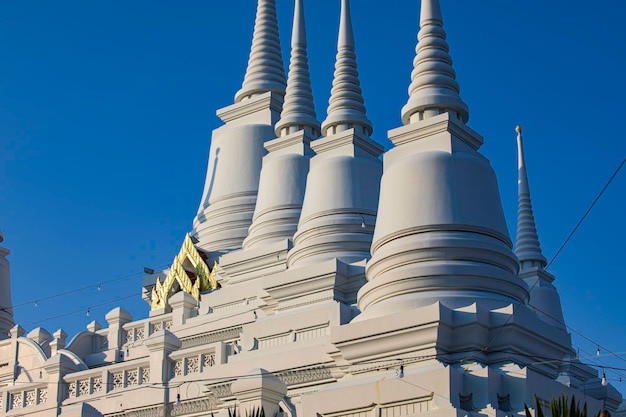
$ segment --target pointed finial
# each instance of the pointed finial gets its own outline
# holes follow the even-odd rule
[[[359,81],[356,58],[353,32],[350,14],[350,5],[349,0],[341,0],[341,15],[334,77],[326,120],[322,123],[322,132],[324,136],[352,128],[360,128],[367,136],[372,134],[372,124],[367,117]]]
[[[275,0],[258,0],[255,24],[252,45],[247,68],[242,87],[235,96],[235,102],[239,102],[254,95],[272,91],[281,95],[285,94],[286,81],[282,58],[277,21]]]
[[[413,62],[414,66],[411,76],[412,81],[409,87],[409,100],[402,110],[402,120],[405,125],[446,112],[450,113],[465,124],[469,118],[469,109],[459,96],[460,90],[453,67],[445,32],[443,28],[443,22],[439,0],[421,0],[420,29],[418,36],[418,43],[416,47],[416,56]]]
[[[294,18],[292,34],[290,67],[285,98],[280,120],[276,124],[276,136],[283,136],[301,130],[306,130],[316,137],[320,135],[320,124],[316,116],[313,99],[307,54],[307,47],[303,0],[295,0]]]
[[[516,129],[517,135],[518,157],[518,217],[515,255],[519,258],[523,270],[527,266],[536,266],[545,267],[546,263],[546,259],[543,255],[541,249],[534,217],[530,194],[530,190],[526,168],[523,148],[522,127],[517,125]]]

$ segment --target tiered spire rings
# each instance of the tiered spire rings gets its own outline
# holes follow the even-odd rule
[[[538,265],[542,267],[546,267],[546,260],[542,253],[536,227],[530,194],[529,184],[525,162],[523,146],[522,127],[517,125],[516,129],[517,135],[518,157],[518,217],[516,243],[515,253],[522,264],[522,270],[528,263],[532,266]]]
[[[444,29],[439,0],[422,0],[421,7],[420,30],[418,34],[418,43],[416,47],[416,56],[414,60],[414,68],[411,75],[412,82],[409,87],[409,100],[402,110],[402,120],[405,125],[434,116],[444,112],[452,113],[456,118],[465,123],[469,120],[469,109],[459,96],[460,88],[456,80],[456,73],[452,66],[452,62]]]
[[[316,137],[320,135],[320,124],[317,118],[314,106],[307,54],[307,46],[303,0],[296,0],[295,5],[294,17],[291,46],[292,47],[289,74],[284,102],[280,120],[276,125],[276,134],[280,137],[300,130],[304,130]]]
[[[281,96],[285,94],[286,82],[280,45],[275,0],[258,0],[252,45],[247,68],[242,87],[235,96],[235,102],[239,102],[254,95],[270,91],[277,93]]]
[[[327,111],[328,115],[322,126],[322,135],[326,136],[352,128],[360,128],[368,137],[372,132],[372,124],[366,115],[366,110],[358,76],[355,48],[350,12],[350,5],[349,0],[342,0],[340,25],[333,85]]]

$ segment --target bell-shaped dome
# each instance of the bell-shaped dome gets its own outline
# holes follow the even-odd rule
[[[363,313],[357,320],[398,312],[439,302],[453,308],[469,305],[482,298],[506,304],[525,300],[528,286],[517,276],[518,263],[511,250],[511,244],[501,204],[496,177],[487,159],[475,150],[483,140],[476,133],[446,113],[390,132],[390,138],[398,146],[385,154],[385,170],[381,184],[380,204],[372,248],[372,257],[367,266],[368,283],[359,291],[359,307]]]

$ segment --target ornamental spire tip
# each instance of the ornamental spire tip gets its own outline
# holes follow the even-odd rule
[[[517,135],[518,157],[518,215],[517,224],[516,247],[515,252],[521,264],[522,270],[529,266],[533,266],[538,265],[542,268],[546,266],[546,258],[543,256],[536,227],[530,192],[529,184],[524,155],[522,131],[522,127],[518,125],[516,128]]]
[[[279,36],[275,0],[258,0],[252,44],[247,68],[242,87],[235,96],[235,102],[239,102],[252,96],[272,91],[282,96],[285,94],[286,80],[283,64]]]
[[[366,136],[372,134],[372,125],[366,114],[359,78],[356,59],[354,37],[350,12],[350,0],[341,0],[341,13],[338,43],[333,84],[327,112],[328,116],[322,124],[322,132],[324,136],[352,128],[360,128]]]
[[[467,106],[460,97],[460,88],[456,80],[456,73],[453,67],[445,32],[443,28],[443,22],[439,0],[421,0],[420,27],[416,49],[416,55],[413,62],[414,66],[411,76],[412,81],[409,87],[409,100],[402,110],[402,120],[405,125],[425,119],[446,112],[465,123],[469,120],[469,111]]]
[[[281,136],[301,130],[308,131],[317,137],[320,132],[320,124],[317,119],[314,104],[308,62],[306,33],[303,0],[295,0],[294,17],[291,45],[292,46],[288,82],[281,117],[275,128],[277,136]]]

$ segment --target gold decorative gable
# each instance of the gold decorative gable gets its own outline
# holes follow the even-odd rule
[[[192,295],[195,299],[199,300],[201,292],[216,289],[219,285],[216,280],[216,276],[218,265],[216,261],[211,271],[194,245],[189,234],[186,235],[180,251],[174,260],[163,283],[158,277],[156,283],[152,291],[151,302],[151,309],[153,310],[165,307],[170,296],[180,291],[184,291]],[[177,288],[173,285],[177,283]]]

